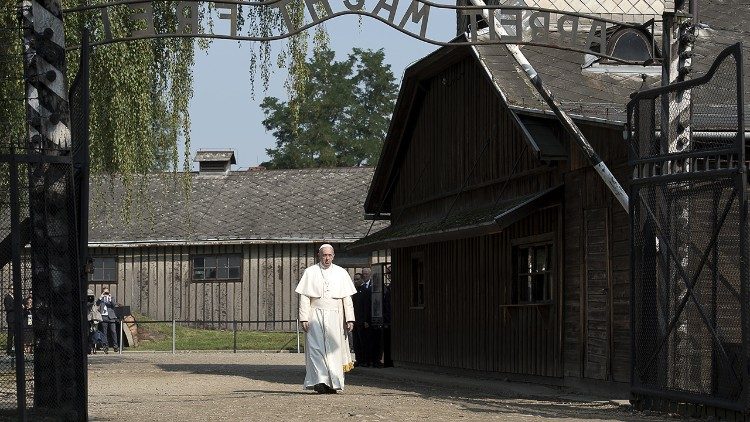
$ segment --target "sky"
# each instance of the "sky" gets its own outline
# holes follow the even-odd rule
[[[191,130],[191,158],[200,149],[234,149],[237,161],[236,170],[254,166],[269,159],[264,149],[275,146],[275,138],[261,125],[264,115],[259,105],[264,96],[273,96],[286,100],[286,94],[283,84],[286,77],[286,69],[275,69],[269,91],[264,93],[259,77],[256,78],[255,99],[251,97],[249,67],[250,43],[215,39],[208,50],[197,50],[194,70],[194,96],[190,104]],[[362,17],[360,26],[357,16],[345,15],[325,22],[331,41],[331,46],[340,61],[355,47],[375,50],[384,48],[386,62],[391,65],[391,69],[399,86],[405,68],[438,48],[438,46],[418,40],[402,33],[381,22],[366,16]],[[455,35],[455,17],[449,9],[434,9],[430,10],[428,38],[449,42]],[[396,18],[397,24],[408,4],[404,1]],[[277,40],[273,45],[282,46]]]

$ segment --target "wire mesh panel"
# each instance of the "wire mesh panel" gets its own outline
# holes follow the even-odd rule
[[[705,76],[665,87],[638,93],[628,106],[633,181],[631,190],[632,338],[632,391],[638,404],[661,399],[707,405],[744,412],[748,410],[748,311],[747,291],[748,287],[746,176],[741,47],[737,45],[724,50]]]
[[[32,5],[19,2],[19,7],[0,7],[0,289],[3,316],[0,320],[0,343],[4,348],[0,358],[0,419],[9,416],[19,420],[86,420],[86,364],[83,304],[78,236],[81,225],[78,219],[74,162],[69,146],[46,141],[44,127],[60,129],[60,112],[48,104],[59,104],[61,112],[68,113],[68,104],[60,100],[60,91],[51,83],[58,79],[51,71],[39,76],[36,66],[24,66],[53,51],[46,47],[47,38],[25,45],[33,31],[30,20]],[[82,110],[80,100],[71,107]],[[80,115],[80,123],[88,118]]]
[[[15,151],[23,145],[26,133],[24,56],[21,42],[22,30],[19,21],[20,9],[6,4],[0,8],[0,295],[2,299],[2,317],[0,321],[0,345],[3,349],[0,353],[0,417],[13,416],[25,421],[28,409],[33,408],[34,390],[34,379],[33,354],[34,349],[31,277],[31,267],[22,245],[28,242],[29,206],[28,183],[28,172],[12,158]]]

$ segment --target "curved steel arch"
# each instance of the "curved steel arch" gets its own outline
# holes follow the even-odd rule
[[[364,3],[355,10],[345,3],[345,10],[332,12],[328,0],[323,0],[329,13],[320,16],[316,13],[312,13],[312,21],[290,30],[287,23],[287,31],[276,35],[267,36],[235,35],[194,32],[192,26],[190,33],[149,33],[114,37],[90,42],[90,46],[98,46],[122,42],[164,38],[193,38],[222,39],[240,41],[272,41],[284,39],[301,33],[331,19],[346,15],[367,16],[385,24],[402,33],[418,40],[439,46],[459,46],[507,44],[537,46],[578,52],[595,56],[619,63],[635,65],[646,65],[649,61],[636,61],[626,60],[606,54],[606,48],[595,51],[580,45],[555,42],[549,39],[550,28],[556,23],[549,17],[553,14],[563,16],[556,22],[559,30],[562,20],[566,18],[577,25],[579,19],[589,19],[592,23],[587,40],[593,39],[594,28],[598,26],[600,33],[596,38],[601,40],[608,24],[643,29],[645,25],[628,23],[584,14],[537,7],[490,5],[483,6],[473,5],[462,6],[436,3],[429,0],[411,0],[411,5],[403,15],[400,24],[394,22],[395,10],[388,20],[373,12],[362,10]],[[493,32],[481,40],[474,32],[467,41],[440,41],[425,36],[430,7],[459,11],[467,15],[472,15],[471,11],[492,13],[500,21],[503,11],[513,11],[517,20],[522,21],[521,12],[536,14],[533,18],[543,18],[544,26],[534,27],[542,30],[543,35],[527,37],[510,36],[505,33],[502,37]],[[163,0],[118,0],[107,3],[63,9],[63,13],[77,13],[91,11],[101,11],[105,13],[108,8],[118,6],[138,6],[152,4]],[[291,0],[271,0],[264,2],[241,0],[228,0],[221,3],[232,6],[271,7],[284,8]],[[412,22],[416,24],[424,19],[419,35],[404,28],[410,17]],[[192,3],[208,3],[208,0],[182,0],[177,7]],[[153,13],[148,17],[145,13],[138,17],[154,19]],[[71,51],[79,46],[70,46]],[[311,7],[309,2],[305,0],[307,6]],[[422,9],[417,9],[421,3]]]

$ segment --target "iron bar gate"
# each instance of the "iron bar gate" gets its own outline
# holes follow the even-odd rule
[[[0,279],[0,294],[3,298],[2,314],[8,324],[0,333],[0,344],[6,348],[0,359],[0,418],[10,417],[14,420],[87,420],[86,349],[87,322],[84,312],[86,281],[80,262],[81,248],[79,233],[87,231],[86,214],[88,191],[88,95],[87,50],[82,50],[82,70],[71,88],[72,152],[34,136],[36,128],[59,119],[44,104],[60,92],[57,84],[47,91],[40,84],[60,80],[55,72],[40,73],[36,67],[24,65],[30,61],[43,59],[51,51],[45,34],[38,34],[29,24],[30,3],[22,3],[16,8],[3,8],[0,30],[0,143],[0,267],[8,268],[1,274],[11,274],[10,279]],[[46,49],[41,53],[24,47],[24,42],[35,37],[45,38],[33,44],[37,50]]]
[[[743,101],[742,47],[738,44],[723,50],[705,76],[634,94],[628,106],[628,128],[633,178],[631,189],[631,296],[632,337],[631,386],[634,404],[640,408],[664,408],[663,403],[688,403],[743,412],[749,410],[748,390],[750,383],[748,372],[749,320],[748,281],[747,167]],[[690,110],[686,112],[682,99],[690,95]]]

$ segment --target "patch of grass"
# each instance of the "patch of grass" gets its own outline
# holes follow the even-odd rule
[[[204,329],[182,326],[178,324],[175,328],[177,350],[233,350],[234,336],[232,330]],[[297,346],[296,332],[283,332],[261,331],[237,330],[237,350],[268,350],[277,351],[282,350],[297,351]],[[159,323],[149,322],[149,318],[141,317],[136,317],[139,336],[138,347],[132,347],[128,350],[172,351],[172,325],[168,323]],[[301,332],[300,339],[301,347],[304,347],[304,336]]]

